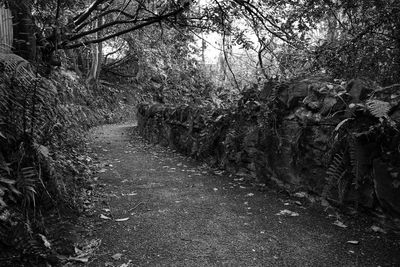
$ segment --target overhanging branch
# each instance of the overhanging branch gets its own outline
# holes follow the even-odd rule
[[[185,10],[190,5],[185,3],[185,5],[176,10],[173,11],[164,15],[159,16],[151,18],[148,18],[146,22],[142,23],[121,31],[96,39],[88,40],[81,42],[73,44],[69,44],[72,40],[76,40],[85,36],[96,32],[101,29],[95,29],[85,32],[85,34],[81,33],[73,36],[68,40],[61,43],[59,47],[66,49],[71,49],[89,45],[90,44],[100,43],[101,42],[117,37],[126,33],[134,31],[150,25],[156,23],[160,22],[169,18],[177,15]],[[100,1],[102,0],[97,0]]]

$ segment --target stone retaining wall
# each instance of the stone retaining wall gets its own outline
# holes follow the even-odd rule
[[[284,93],[279,94],[275,101],[264,101],[261,96],[265,94],[265,90],[244,96],[237,107],[226,110],[183,106],[172,106],[157,104],[139,104],[137,115],[139,132],[149,141],[172,147],[183,153],[209,162],[233,173],[245,175],[259,182],[273,181],[297,189],[307,190],[324,196],[339,203],[352,202],[372,208],[379,206],[390,214],[395,214],[400,211],[399,151],[389,151],[394,138],[399,141],[399,135],[388,131],[398,122],[386,117],[393,125],[386,127],[383,121],[372,116],[365,110],[357,109],[361,100],[351,96],[352,87],[347,86],[348,103],[339,103],[337,88],[335,94],[327,93],[314,96],[312,92],[332,88],[332,84],[304,81],[295,86],[287,85]],[[350,115],[345,112],[350,112],[348,106],[352,103],[357,106]],[[384,135],[376,133],[371,127],[387,131]],[[377,141],[372,138],[380,138],[380,148],[376,147]],[[370,152],[365,147],[374,147]],[[387,153],[391,154],[391,158],[385,157]],[[341,131],[352,132],[344,135]],[[375,153],[374,157],[366,158]],[[342,94],[341,99],[347,99]]]

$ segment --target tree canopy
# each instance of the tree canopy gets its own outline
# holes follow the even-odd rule
[[[55,51],[87,48],[94,44],[101,44],[119,37],[126,39],[135,32],[143,31],[152,32],[155,40],[162,40],[155,35],[162,35],[167,32],[180,37],[182,32],[193,37],[183,42],[176,42],[173,46],[185,50],[188,45],[205,34],[215,32],[221,35],[222,43],[219,48],[230,74],[237,85],[237,80],[241,78],[240,70],[234,71],[236,62],[231,50],[232,46],[238,46],[252,55],[248,60],[253,61],[259,75],[266,79],[274,77],[288,78],[318,72],[326,73],[335,78],[347,78],[362,76],[373,79],[383,84],[395,83],[399,81],[400,61],[399,17],[400,3],[395,0],[369,0],[365,1],[321,0],[272,1],[234,0],[227,1],[213,0],[202,1],[180,0],[176,1],[170,0],[159,1],[147,0],[60,0],[18,1],[2,0],[16,13],[25,15],[16,23],[16,27],[20,27],[26,19],[33,22],[37,45],[47,61]],[[17,38],[23,39],[32,45],[32,38],[17,33]],[[27,50],[23,47],[19,50]]]

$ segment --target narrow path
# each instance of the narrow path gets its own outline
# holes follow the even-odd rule
[[[299,198],[294,199],[267,188],[252,185],[238,179],[217,173],[211,173],[209,169],[190,159],[168,149],[146,143],[136,134],[132,125],[106,125],[93,130],[93,140],[90,144],[93,154],[104,166],[98,175],[98,183],[95,188],[94,195],[99,197],[91,216],[83,217],[83,223],[93,230],[87,233],[87,238],[101,240],[101,245],[89,261],[88,266],[352,266],[400,266],[399,239],[366,230],[371,226],[370,222],[341,220],[349,227],[342,228],[332,224],[336,219],[318,209],[307,200]],[[275,215],[285,209],[299,213],[296,217]],[[102,214],[115,220],[100,219]],[[358,244],[346,243],[351,240],[358,241]],[[125,219],[119,222],[114,219]]]

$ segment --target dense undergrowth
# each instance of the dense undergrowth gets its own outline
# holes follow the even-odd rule
[[[115,96],[120,93],[115,89],[101,84],[94,90],[90,90],[84,86],[77,75],[64,69],[59,69],[52,72],[51,76],[46,78],[39,75],[37,69],[26,61],[16,55],[8,54],[0,61],[1,72],[0,77],[0,266],[46,266],[47,262],[53,266],[60,262],[59,254],[73,254],[72,237],[67,217],[70,221],[80,209],[80,196],[91,171],[88,165],[89,159],[83,153],[85,142],[85,130],[95,125],[120,121],[133,113],[122,99]]]

